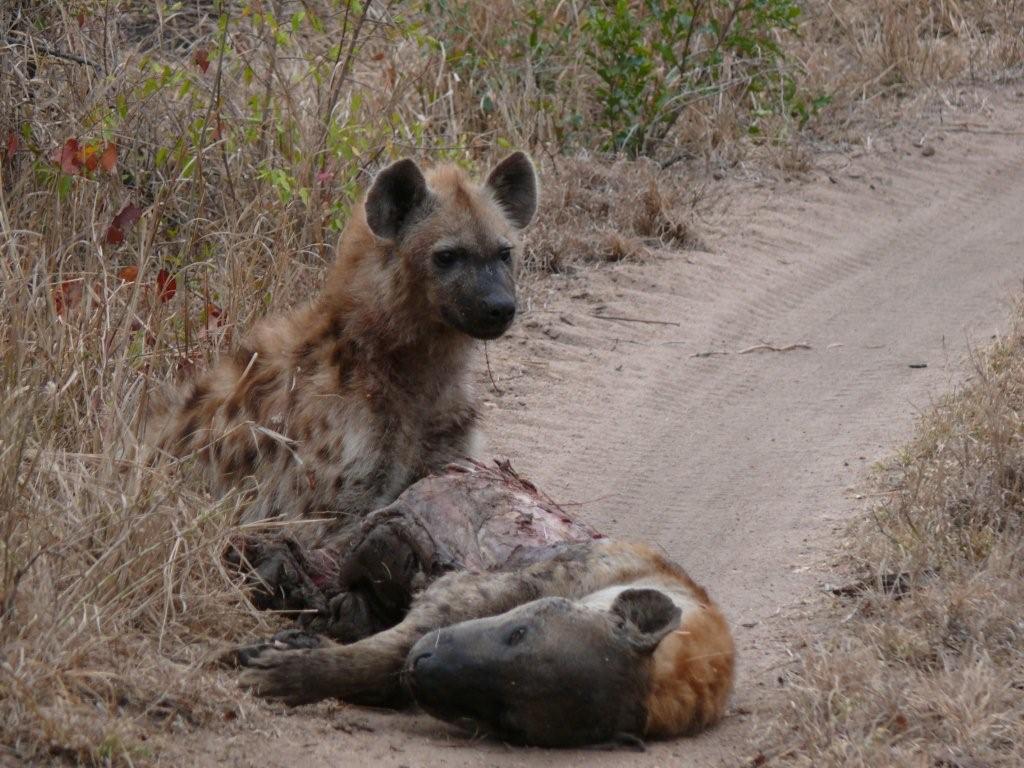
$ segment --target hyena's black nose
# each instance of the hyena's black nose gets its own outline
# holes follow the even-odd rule
[[[512,322],[516,312],[516,303],[514,298],[506,297],[505,298],[493,299],[488,302],[487,311],[490,319],[496,324],[501,324],[506,325]]]

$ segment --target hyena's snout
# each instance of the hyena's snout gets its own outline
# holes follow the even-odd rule
[[[449,324],[473,337],[486,340],[498,338],[508,330],[516,316],[517,306],[514,281],[507,266],[503,264],[488,264],[480,265],[468,263],[450,271],[454,274],[447,275],[446,300],[442,313]]]
[[[505,333],[513,322],[517,308],[515,295],[511,291],[499,288],[486,293],[477,303],[474,319],[472,323],[478,335],[484,338],[495,338]]]
[[[407,657],[403,672],[403,680],[407,689],[420,707],[433,716],[453,722],[470,720],[492,728],[497,728],[503,706],[501,686],[496,680],[500,675],[487,648],[482,648],[475,642],[468,643],[459,628],[449,627],[429,633],[413,647]]]
[[[466,676],[469,671],[460,664],[456,654],[452,654],[450,634],[442,630],[435,630],[419,640],[408,654],[403,671],[403,681],[409,690],[421,705],[431,711],[444,710],[444,715],[448,715],[450,685],[465,685],[468,681]]]
[[[512,322],[515,316],[517,307],[515,297],[507,292],[491,294],[484,300],[482,309],[490,323],[505,330]]]

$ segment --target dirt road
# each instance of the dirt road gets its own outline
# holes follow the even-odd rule
[[[909,433],[915,412],[969,373],[965,359],[971,346],[982,346],[1003,326],[1008,301],[1024,277],[1024,139],[1012,136],[947,132],[932,139],[938,151],[927,158],[907,140],[858,158],[828,157],[804,182],[734,189],[728,212],[702,225],[709,252],[664,253],[651,265],[620,265],[583,276],[554,278],[518,330],[489,350],[499,394],[487,384],[489,446],[582,516],[610,534],[655,542],[711,589],[734,623],[742,661],[732,712],[724,726],[698,739],[654,745],[644,754],[515,750],[486,741],[472,741],[426,718],[329,705],[285,714],[263,714],[224,733],[196,740],[192,754],[200,764],[441,766],[542,765],[740,765],[751,753],[759,711],[801,635],[801,615],[831,577],[838,529],[867,503],[855,494],[872,462],[890,453]]]

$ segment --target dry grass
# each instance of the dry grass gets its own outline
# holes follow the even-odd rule
[[[1019,0],[815,0],[809,4],[801,42],[794,47],[794,55],[806,76],[804,87],[811,92],[827,92],[832,100],[810,127],[825,138],[857,137],[856,128],[871,120],[906,118],[907,103],[948,85],[999,77],[1009,70],[1020,71],[1024,56],[1024,3]]]
[[[0,643],[0,716],[3,743],[17,755],[28,757],[48,751],[74,761],[105,762],[145,756],[144,736],[155,729],[178,727],[235,708],[228,693],[197,683],[202,656],[216,643],[261,625],[220,567],[218,553],[234,512],[233,498],[215,502],[201,492],[202,484],[171,466],[144,466],[134,428],[150,371],[168,372],[170,357],[139,341],[145,336],[174,338],[172,315],[123,285],[101,307],[55,315],[50,300],[52,282],[39,255],[57,244],[23,234],[5,244],[0,289],[2,316],[0,440]],[[5,194],[0,205],[5,225],[13,207]],[[116,282],[96,263],[98,292],[103,278]],[[17,242],[27,240],[34,248],[22,251]]]
[[[886,470],[882,486],[888,497],[852,535],[851,554],[865,578],[863,592],[843,599],[827,621],[826,638],[807,652],[798,672],[788,681],[789,707],[773,728],[772,747],[764,753],[778,756],[771,764],[827,766],[903,765],[948,768],[979,766],[1018,766],[1024,764],[1024,331],[1024,314],[1021,310],[1014,331],[977,362],[977,375],[963,391],[950,396],[922,419],[917,437]],[[906,574],[895,588],[891,574]]]
[[[694,210],[701,198],[702,189],[685,176],[666,173],[654,161],[644,160],[604,164],[582,159],[565,159],[549,171],[538,218],[529,231],[525,242],[527,268],[540,273],[561,272],[579,263],[597,263],[644,259],[654,248],[687,249],[697,247],[700,242],[690,225]]]
[[[653,160],[570,159],[605,139],[591,128],[593,76],[579,47],[560,45],[562,29],[578,35],[585,2],[449,3],[447,15],[404,13],[416,4],[348,4],[332,0],[166,3],[38,0],[0,4],[0,398],[0,743],[13,755],[35,760],[51,756],[93,764],[140,764],[153,757],[146,736],[160,730],[187,728],[234,712],[234,697],[204,676],[203,660],[218,643],[265,629],[220,566],[219,552],[234,522],[238,498],[211,499],[192,465],[147,465],[137,438],[149,402],[163,389],[205,363],[257,316],[304,299],[315,289],[358,189],[381,162],[407,154],[483,166],[512,146],[530,147],[542,161],[546,207],[529,239],[523,278],[692,244],[690,166],[737,162],[757,146],[771,147],[778,167],[806,168],[806,150],[789,143],[801,125],[784,106],[757,117],[743,80],[692,103],[658,153],[664,169]],[[817,3],[800,41],[786,40],[801,93],[834,92],[831,118],[939,78],[992,71],[1019,56],[1020,2],[899,3],[897,13],[879,0],[838,3]],[[118,212],[131,203],[142,213],[119,243],[107,233]],[[175,277],[176,294],[163,302],[155,278],[162,268]],[[54,159],[73,137],[83,152],[61,171]],[[92,162],[113,144],[117,167],[87,166]],[[527,34],[543,18],[537,45],[508,34],[509,28]]]

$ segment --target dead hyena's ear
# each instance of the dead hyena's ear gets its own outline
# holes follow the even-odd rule
[[[410,159],[402,159],[379,172],[366,196],[365,207],[367,223],[374,234],[385,239],[396,239],[410,220],[414,212],[427,201],[429,194],[425,178],[416,163]]]
[[[624,591],[617,596],[610,609],[612,614],[621,621],[621,628],[631,645],[642,653],[652,652],[663,638],[678,627],[681,617],[681,609],[662,591],[651,589],[630,589]]]
[[[526,154],[520,151],[514,153],[503,160],[493,169],[487,179],[486,185],[492,192],[511,222],[519,229],[526,227],[532,219],[537,207],[537,183],[536,174],[532,163]]]

